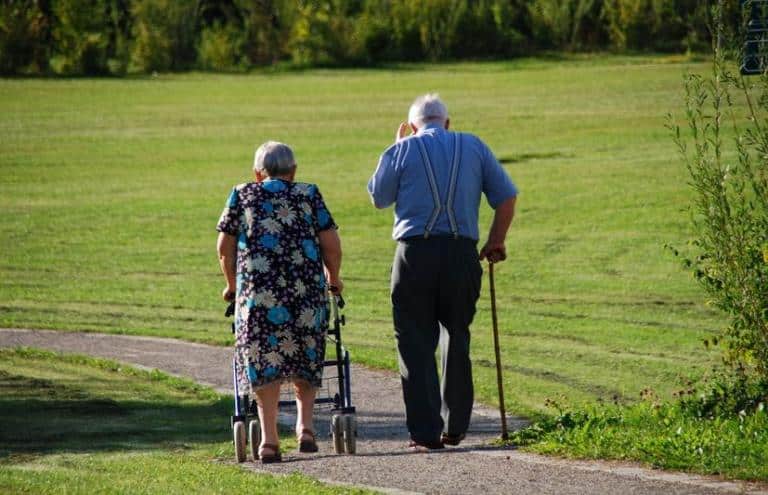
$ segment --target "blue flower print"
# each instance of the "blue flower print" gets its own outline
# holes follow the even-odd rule
[[[326,209],[320,209],[317,213],[318,222],[320,229],[325,228],[328,224],[330,219],[330,215]]]
[[[278,239],[276,236],[269,234],[265,234],[260,237],[259,240],[260,245],[268,249],[274,249],[278,244]]]
[[[233,208],[237,206],[238,198],[238,194],[236,189],[233,189],[227,200],[227,207],[229,208]]]
[[[234,338],[238,347],[236,377],[238,385],[258,387],[295,377],[303,377],[315,387],[322,385],[328,324],[330,313],[327,290],[328,283],[323,274],[322,260],[324,253],[319,242],[318,232],[335,227],[333,210],[323,202],[322,189],[313,184],[276,179],[260,182],[250,182],[229,188],[221,199],[227,199],[216,230],[230,234],[237,247],[237,306]]]
[[[276,306],[269,309],[268,312],[267,317],[269,321],[277,325],[285,323],[291,320],[291,315],[285,307],[281,306]]]
[[[264,376],[269,378],[270,377],[274,376],[278,373],[278,369],[274,366],[270,366],[264,369]]]
[[[326,315],[326,307],[319,307],[315,312],[315,328],[318,330],[322,329],[325,323]]]
[[[314,241],[309,239],[307,239],[302,241],[302,246],[305,256],[313,261],[317,261],[318,257],[317,247]]]
[[[247,369],[247,373],[248,377],[251,382],[255,382],[258,378],[258,372],[253,364],[249,364]]]
[[[271,180],[267,180],[262,183],[264,188],[268,191],[273,193],[277,193],[285,190],[286,186],[283,181],[276,179]]]

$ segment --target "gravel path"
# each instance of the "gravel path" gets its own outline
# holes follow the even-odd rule
[[[319,435],[320,453],[311,455],[287,453],[282,464],[268,465],[246,463],[247,469],[277,473],[300,472],[327,482],[370,487],[389,493],[492,494],[586,494],[603,493],[640,494],[683,494],[768,493],[767,486],[723,481],[711,478],[650,470],[629,464],[563,460],[523,453],[510,448],[498,448],[489,444],[499,433],[498,411],[475,407],[470,433],[460,447],[429,454],[410,453],[405,447],[408,436],[405,428],[399,381],[393,374],[352,366],[352,398],[357,411],[359,437],[356,456],[333,455],[329,437],[329,420],[326,413],[319,414],[315,425]],[[101,334],[11,329],[0,329],[0,347],[29,346],[108,358],[191,378],[225,393],[231,393],[231,349],[183,342],[178,340]],[[518,428],[524,424],[523,420],[512,418],[509,427]]]

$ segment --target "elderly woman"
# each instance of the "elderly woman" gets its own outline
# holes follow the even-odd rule
[[[321,384],[328,317],[327,290],[341,291],[343,287],[339,274],[341,262],[341,247],[336,225],[316,185],[294,182],[296,164],[292,150],[285,144],[270,141],[260,146],[255,154],[254,169],[255,181],[237,186],[232,190],[217,227],[219,234],[217,246],[221,268],[226,278],[225,301],[236,301],[236,344],[240,384],[251,387],[257,398],[262,437],[258,455],[263,463],[281,461],[277,417],[280,387],[283,382],[292,381],[296,394],[297,411],[296,434],[301,452],[317,452],[312,425],[315,391]]]

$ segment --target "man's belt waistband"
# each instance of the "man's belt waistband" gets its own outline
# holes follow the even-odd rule
[[[455,236],[452,234],[445,234],[442,233],[438,234],[430,234],[429,236],[419,235],[405,237],[398,239],[398,242],[414,242],[419,241],[442,240],[451,240],[468,241],[474,243],[478,242],[477,240],[464,236],[459,235]]]

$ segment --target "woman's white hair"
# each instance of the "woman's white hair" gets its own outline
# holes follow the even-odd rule
[[[417,97],[411,106],[409,111],[408,122],[418,127],[422,126],[429,123],[445,124],[448,118],[447,106],[443,103],[438,94],[434,93],[430,93]]]
[[[253,169],[264,173],[269,177],[273,177],[285,175],[289,173],[295,168],[296,164],[293,153],[290,147],[286,144],[274,141],[268,141],[263,144],[257,149],[255,153]]]

